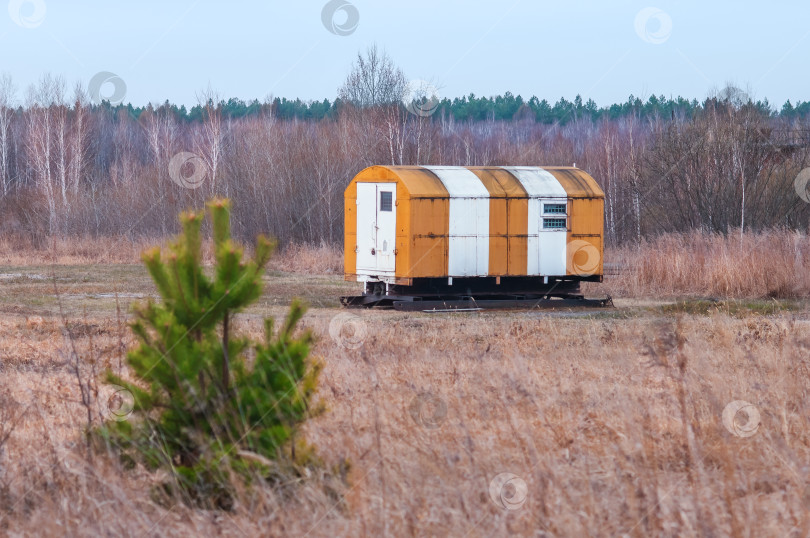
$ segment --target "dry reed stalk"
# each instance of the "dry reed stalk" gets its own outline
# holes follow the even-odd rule
[[[704,296],[748,298],[794,298],[810,296],[810,237],[799,232],[777,230],[763,233],[731,233],[726,236],[696,232],[684,234],[670,234],[643,241],[640,245],[608,248],[605,255],[607,264],[618,266],[618,274],[605,276],[605,287],[615,296],[649,297]],[[592,286],[588,289],[600,289]]]

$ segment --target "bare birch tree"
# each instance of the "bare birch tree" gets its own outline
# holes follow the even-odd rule
[[[11,132],[11,122],[14,112],[13,108],[16,90],[10,75],[5,73],[0,76],[0,186],[3,196],[8,194],[10,187],[9,139]]]
[[[195,150],[208,166],[210,179],[210,190],[212,194],[217,194],[228,196],[229,192],[227,179],[219,185],[219,175],[221,155],[223,151],[225,133],[223,131],[221,97],[209,87],[197,96],[198,102],[204,109],[205,114],[203,122],[195,137]]]
[[[33,166],[37,185],[39,189],[46,198],[49,213],[48,226],[50,234],[54,234],[58,228],[57,195],[57,188],[52,167],[56,151],[54,142],[55,134],[61,121],[59,107],[63,107],[64,85],[63,79],[49,75],[45,75],[38,84],[30,86],[28,91],[27,138],[26,148],[29,160]]]
[[[78,195],[80,185],[86,159],[87,149],[87,126],[88,106],[89,100],[82,84],[76,84],[74,91],[74,103],[72,129],[72,133],[70,143],[71,154],[69,168],[69,181],[70,191],[74,196]]]

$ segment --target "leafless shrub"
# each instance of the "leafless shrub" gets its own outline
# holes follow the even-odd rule
[[[343,253],[341,248],[325,243],[318,245],[295,243],[287,246],[276,256],[272,259],[270,264],[271,268],[287,272],[305,274],[343,274]]]

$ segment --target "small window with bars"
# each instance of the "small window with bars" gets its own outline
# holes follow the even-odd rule
[[[544,205],[544,214],[565,215],[567,207],[565,203],[548,203]]]
[[[543,218],[543,230],[566,230],[566,218]]]
[[[392,192],[388,191],[380,191],[380,211],[384,211],[388,212],[392,211]]]

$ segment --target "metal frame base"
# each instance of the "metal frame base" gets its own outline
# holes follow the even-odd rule
[[[580,295],[548,296],[488,296],[484,298],[477,298],[472,296],[452,297],[429,297],[377,295],[341,296],[340,301],[343,306],[351,308],[370,308],[393,309],[399,311],[445,312],[450,311],[475,311],[493,309],[543,309],[563,307],[596,308],[613,307],[611,296],[601,299],[588,299]]]

